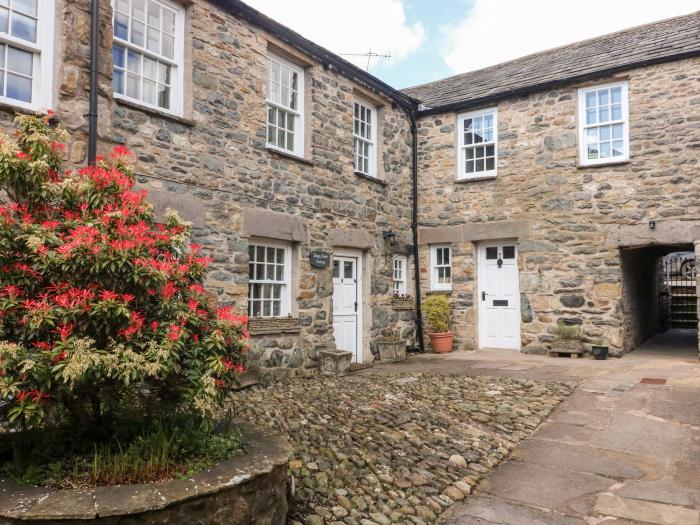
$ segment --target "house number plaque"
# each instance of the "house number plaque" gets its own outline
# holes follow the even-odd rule
[[[330,261],[330,253],[325,251],[319,250],[315,250],[310,253],[309,257],[310,265],[315,268],[328,268]]]

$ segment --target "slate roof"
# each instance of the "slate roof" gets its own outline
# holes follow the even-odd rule
[[[700,55],[700,10],[691,14],[677,17],[632,28],[530,55],[493,66],[405,89],[403,92],[419,100],[432,111],[465,108],[514,95],[547,89],[568,82],[610,74],[640,66]]]

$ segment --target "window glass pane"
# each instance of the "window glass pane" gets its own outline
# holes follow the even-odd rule
[[[171,82],[170,78],[171,74],[171,66],[162,63],[158,63],[158,71],[159,69],[158,78],[159,82],[166,84],[170,84]]]
[[[18,76],[8,72],[7,77],[7,86],[6,97],[25,102],[31,102],[32,80],[27,78]]]
[[[153,2],[148,2],[148,24],[156,28],[160,29],[160,21],[161,9],[159,5]]]
[[[445,281],[447,284],[451,283],[451,267],[446,267],[444,268],[445,272]]]
[[[333,260],[333,278],[339,278],[340,276],[340,266],[339,261],[335,260],[334,262]]]
[[[514,259],[515,257],[515,247],[513,246],[504,246],[503,249],[503,258],[506,259]]]
[[[476,159],[475,164],[475,171],[478,172],[484,171],[484,159],[482,158],[480,159]]]
[[[113,79],[112,83],[114,92],[121,94],[125,93],[124,92],[124,75],[123,71],[115,69],[113,72]]]
[[[623,141],[619,140],[621,141],[614,141],[613,144],[613,156],[622,156],[623,154]]]
[[[596,144],[592,144],[587,147],[588,152],[588,159],[590,160],[597,159],[598,157],[598,145]]]
[[[14,10],[24,13],[33,17],[37,17],[37,0],[13,0],[13,4],[12,6]]]
[[[603,90],[599,90],[598,93],[598,105],[602,106],[605,105],[609,104],[609,90],[605,89]]]
[[[586,108],[593,108],[597,105],[596,100],[596,92],[594,91],[590,91],[585,94]]]
[[[144,46],[144,35],[145,27],[143,23],[132,19],[131,24],[131,42],[139,46]]]
[[[486,156],[494,156],[495,154],[495,146],[493,145],[488,145],[490,146],[486,146],[486,152],[485,150]]]
[[[170,87],[166,86],[162,84],[158,84],[158,106],[166,109],[170,109],[170,91],[171,93]]]
[[[9,16],[9,10],[4,8],[0,8],[0,32],[6,33],[8,32]]]
[[[612,102],[613,104],[622,102],[621,101],[621,87],[616,87],[611,89],[611,96]]]
[[[443,263],[443,251],[441,248],[437,248],[436,251],[436,264],[438,265],[442,265]]]
[[[132,17],[133,17],[141,21],[145,21],[145,6],[144,0],[132,0]]]
[[[156,104],[157,98],[157,86],[156,82],[148,79],[144,79],[143,84],[143,101],[150,104]]]
[[[157,62],[149,57],[143,56],[143,75],[148,78],[153,80],[157,80]]]
[[[128,16],[124,14],[117,12],[114,17],[114,36],[124,40],[128,40]]]
[[[131,73],[127,74],[126,91],[126,95],[132,98],[140,99],[140,77]]]
[[[163,8],[162,13],[162,30],[172,34],[175,32],[175,13],[169,9]]]
[[[273,302],[273,306],[272,315],[275,316],[280,316],[281,314],[281,301],[275,301]]]
[[[344,264],[344,278],[353,278],[353,262],[349,261],[345,261]]]
[[[612,120],[621,120],[622,118],[622,110],[621,105],[613,105],[612,108]]]
[[[495,168],[495,159],[490,157],[485,160],[485,169],[488,171],[494,170]]]
[[[466,148],[465,151],[465,158],[466,160],[470,160],[474,158],[474,148]]]
[[[115,9],[124,13],[128,15],[129,11],[129,4],[128,0],[116,0],[115,3]]]
[[[486,259],[489,260],[493,260],[497,259],[497,248],[495,247],[487,247],[486,250]]]
[[[601,158],[606,158],[611,156],[611,146],[610,142],[601,142],[600,145],[599,154]]]
[[[131,72],[137,73],[141,73],[141,56],[140,54],[129,49],[127,52],[127,70]]]
[[[117,45],[113,45],[112,50],[112,54],[113,66],[121,68],[125,68],[125,63],[124,59],[125,49],[122,47]]]
[[[605,106],[607,107],[600,107],[599,110],[599,122],[608,122],[610,118],[610,116],[609,107]]]
[[[36,42],[37,32],[37,20],[18,13],[12,12],[11,33],[12,35],[18,38],[32,42]]]
[[[610,126],[602,126],[599,131],[600,131],[600,140],[610,140],[610,136],[611,128]]]
[[[450,249],[448,248],[443,248],[443,258],[444,264],[449,265],[450,263]]]
[[[174,59],[174,37],[166,34],[162,34],[162,52],[161,50],[162,55],[170,59]]]
[[[14,72],[24,75],[31,76],[33,67],[33,53],[8,46],[7,55],[7,69]]]
[[[594,109],[588,109],[586,112],[586,123],[590,125],[591,124],[595,124],[596,122],[596,110]]]
[[[160,37],[161,35],[160,31],[151,27],[147,27],[147,49],[156,53],[160,53]]]
[[[473,173],[474,171],[474,162],[473,160],[471,161],[467,161],[465,167],[465,171],[468,173]]]

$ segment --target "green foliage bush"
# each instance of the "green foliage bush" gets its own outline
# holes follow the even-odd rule
[[[217,308],[202,285],[209,259],[199,253],[199,247],[189,242],[190,226],[169,210],[163,223],[157,223],[144,191],[136,191],[131,154],[123,147],[115,148],[110,159],[99,159],[96,165],[69,172],[63,169],[66,133],[49,125],[49,117],[18,116],[16,140],[5,137],[0,141],[0,186],[10,201],[0,208],[0,397],[11,401],[8,417],[10,424],[24,429],[48,424],[47,416],[58,422],[110,436],[120,415],[157,410],[180,414],[196,414],[204,422],[210,421],[221,405],[225,392],[243,370],[244,352],[247,347],[247,317],[235,314],[229,307]]]
[[[561,340],[582,340],[581,328],[576,325],[570,325],[563,323],[558,323],[551,331],[551,333]]]
[[[427,322],[434,332],[439,333],[448,332],[450,327],[452,310],[448,298],[441,294],[433,294],[427,296],[424,302],[424,310]]]

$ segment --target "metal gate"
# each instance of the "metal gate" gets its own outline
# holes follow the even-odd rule
[[[694,255],[685,253],[674,253],[664,257],[662,271],[660,287],[660,305],[661,323],[664,329],[673,328],[698,328],[696,284],[696,268]]]

